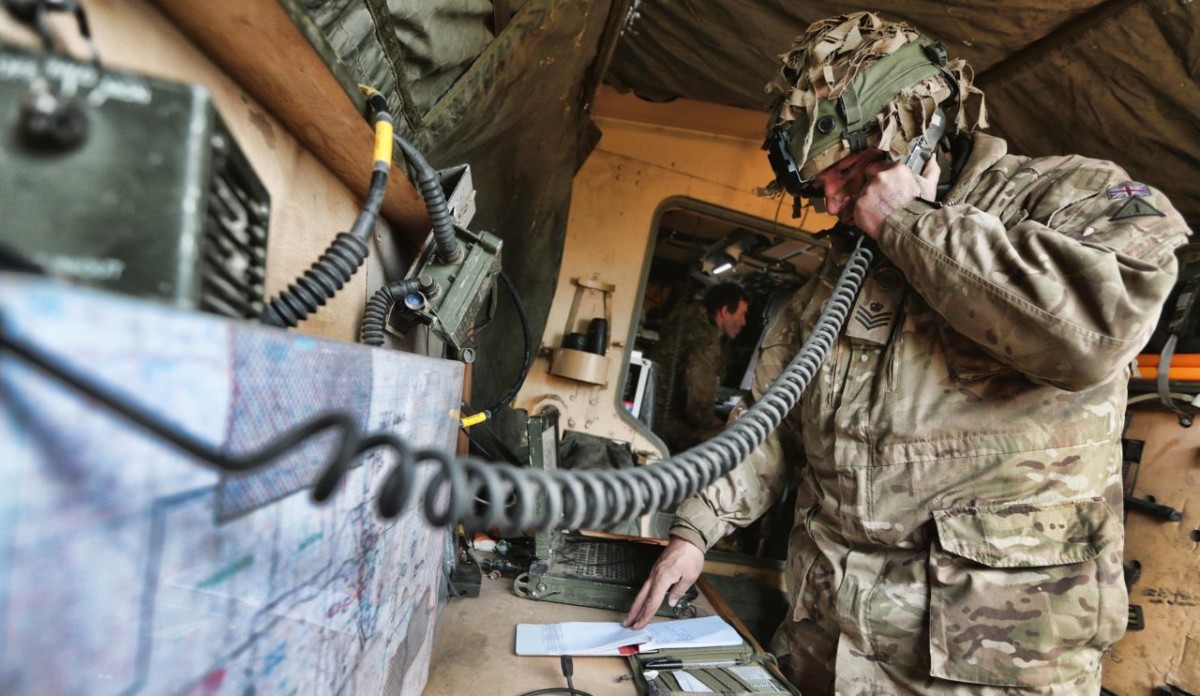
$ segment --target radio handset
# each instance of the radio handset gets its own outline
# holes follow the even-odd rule
[[[943,111],[939,106],[932,115],[929,126],[924,133],[920,134],[909,143],[909,152],[904,161],[905,165],[917,176],[921,176],[927,162],[933,156],[945,130],[946,119]],[[845,234],[855,239],[865,236],[861,229],[856,226],[839,222],[831,229],[813,235],[818,238],[830,233]]]
[[[944,134],[946,118],[940,107],[935,110],[931,118],[930,124],[926,131],[909,142],[909,153],[905,160],[905,164],[912,172],[918,176],[922,174],[926,163],[933,155],[939,142]]]

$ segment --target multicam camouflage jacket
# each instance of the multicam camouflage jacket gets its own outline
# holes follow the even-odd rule
[[[837,644],[829,657],[839,693],[959,693],[964,684],[1051,689],[1037,693],[1070,693],[1057,685],[1098,677],[1099,659],[1125,630],[1127,598],[1122,576],[1120,441],[1126,397],[1126,367],[1148,339],[1176,276],[1174,250],[1190,232],[1168,200],[1110,163],[1077,157],[1032,159],[1008,155],[1003,140],[976,134],[972,152],[954,187],[937,203],[915,200],[889,217],[879,232],[877,258],[841,335],[798,406],[765,445],[725,477],[680,506],[672,533],[704,548],[765,512],[795,475],[799,493],[786,573],[794,621],[812,620]],[[793,356],[825,305],[850,248],[839,242],[816,277],[798,293],[764,340],[753,392],[757,398]]]
[[[686,304],[666,321],[659,343],[651,357],[658,365],[658,403],[664,410],[656,416],[656,429],[674,453],[712,436],[720,429],[714,426],[717,387],[724,371],[724,362],[720,331],[708,318],[703,304]]]

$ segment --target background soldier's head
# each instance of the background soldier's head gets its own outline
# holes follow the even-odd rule
[[[709,288],[706,292],[703,300],[708,318],[721,330],[725,336],[731,339],[736,337],[745,325],[749,302],[749,298],[745,290],[739,285],[735,283],[722,283]]]

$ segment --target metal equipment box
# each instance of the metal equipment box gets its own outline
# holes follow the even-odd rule
[[[233,317],[257,318],[262,310],[270,196],[222,122],[206,89],[109,69],[59,56],[0,47],[0,245],[57,277],[97,287]],[[86,131],[80,143],[50,148],[28,135],[27,112],[35,97],[48,94],[69,107]]]

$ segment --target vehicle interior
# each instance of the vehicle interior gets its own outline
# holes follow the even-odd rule
[[[664,397],[651,353],[673,333],[670,317],[717,282],[738,282],[751,297],[745,330],[727,343],[714,414],[724,419],[750,389],[759,345],[773,318],[822,263],[836,219],[812,204],[768,189],[775,176],[763,150],[770,97],[764,89],[792,41],[814,20],[859,8],[822,0],[725,0],[721,2],[514,0],[0,0],[0,449],[17,464],[0,466],[0,598],[0,693],[475,693],[488,669],[529,689],[562,682],[557,660],[514,657],[509,623],[552,577],[532,529],[548,514],[566,528],[666,543],[674,505],[634,511],[600,487],[558,501],[534,475],[493,473],[541,468],[619,476],[680,455],[666,447],[655,414]],[[1014,2],[881,0],[869,9],[913,24],[968,62],[985,100],[988,129],[1019,155],[1101,157],[1165,194],[1194,230],[1200,217],[1200,18],[1192,0],[1021,0]],[[1181,258],[1182,275],[1159,332],[1186,332],[1169,351],[1153,341],[1129,384],[1127,488],[1126,581],[1141,621],[1104,660],[1105,688],[1116,694],[1200,694],[1200,522],[1195,416],[1200,374],[1178,360],[1200,351],[1194,334],[1197,259]],[[715,547],[705,576],[762,648],[787,610],[782,577],[794,491],[766,517]],[[635,693],[620,667],[598,668],[615,693]],[[483,587],[508,613],[471,605]],[[468,474],[493,496],[462,494]]]

